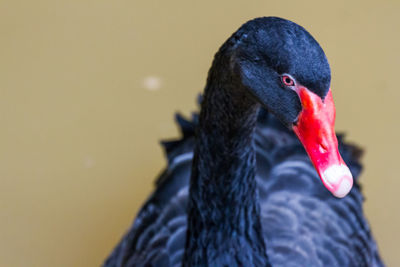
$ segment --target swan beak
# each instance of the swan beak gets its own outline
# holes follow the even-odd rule
[[[353,179],[352,174],[340,155],[338,148],[338,143],[334,128],[335,118],[335,107],[330,89],[324,100],[314,93],[304,87],[300,86],[295,89],[302,104],[303,109],[299,115],[297,122],[293,127],[295,133],[303,145],[320,177],[325,187],[335,196],[339,198],[345,197],[351,190],[353,183]]]

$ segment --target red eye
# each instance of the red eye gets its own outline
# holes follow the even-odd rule
[[[281,78],[282,81],[285,86],[293,86],[295,85],[294,81],[291,77],[287,75],[283,75]]]

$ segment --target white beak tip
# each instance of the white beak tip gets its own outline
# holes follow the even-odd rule
[[[342,178],[341,183],[337,186],[336,190],[332,191],[331,191],[334,196],[338,198],[342,198],[346,196],[351,190],[352,189],[353,181],[352,177],[349,177],[347,176]]]
[[[346,196],[350,192],[353,185],[353,179],[352,175],[350,171],[346,165],[333,165],[323,172],[322,179],[324,183],[327,188],[334,196],[338,198],[342,198]]]

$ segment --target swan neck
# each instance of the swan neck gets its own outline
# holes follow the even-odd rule
[[[231,266],[232,263],[222,261],[232,258],[232,250],[239,250],[234,252],[237,256],[235,260],[239,266],[267,266],[267,259],[260,220],[260,211],[255,173],[255,152],[253,140],[259,106],[254,102],[240,86],[236,86],[232,83],[210,79],[214,73],[210,73],[209,80],[203,98],[196,138],[196,144],[190,186],[190,191],[187,240],[185,254],[184,266]]]

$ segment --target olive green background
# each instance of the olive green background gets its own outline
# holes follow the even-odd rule
[[[58,1],[0,0],[0,266],[98,266],[108,254],[131,223],[138,209],[151,191],[153,180],[166,164],[158,140],[179,136],[172,117],[176,110],[188,115],[196,109],[195,98],[203,87],[213,55],[223,41],[244,22],[258,16],[280,16],[295,21],[309,30],[325,50],[332,67],[332,87],[337,109],[337,130],[348,132],[347,139],[361,145],[366,151],[363,161],[365,165],[362,181],[366,198],[365,210],[387,266],[399,266],[400,215],[398,190],[400,183],[398,172],[399,164],[400,51],[400,1],[144,1],[100,0]]]

